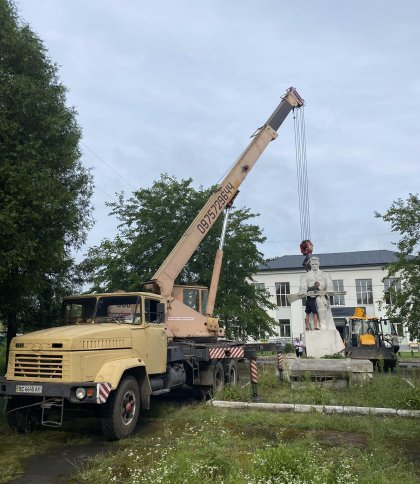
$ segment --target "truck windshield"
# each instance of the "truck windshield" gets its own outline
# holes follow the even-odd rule
[[[92,297],[93,298],[76,298],[68,300],[64,300],[62,304],[60,315],[59,323],[63,325],[73,324],[77,324],[92,323],[96,304],[96,298]]]
[[[397,335],[397,332],[394,325],[391,321],[387,320],[382,320],[382,328],[384,336],[391,335]]]
[[[99,323],[106,322],[137,324],[141,324],[142,319],[141,314],[141,299],[137,296],[107,296],[99,298],[95,316],[95,322]]]

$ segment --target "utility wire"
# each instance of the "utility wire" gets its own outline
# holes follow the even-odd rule
[[[134,190],[138,189],[127,180],[119,173],[108,163],[101,157],[85,144],[86,143],[81,142],[81,144],[97,158],[119,177],[129,186]]]

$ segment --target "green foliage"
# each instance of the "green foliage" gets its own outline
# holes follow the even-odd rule
[[[406,201],[399,199],[394,202],[385,214],[375,213],[375,216],[391,224],[391,230],[400,234],[401,238],[397,245],[397,261],[389,265],[387,278],[397,278],[401,280],[401,290],[392,287],[389,291],[393,302],[387,308],[387,316],[400,320],[406,324],[412,339],[420,339],[420,199],[418,194],[410,194]]]
[[[128,200],[121,193],[117,202],[108,204],[112,212],[119,220],[119,233],[114,240],[103,240],[99,246],[91,248],[81,267],[92,285],[91,291],[141,290],[142,284],[150,279],[171,251],[209,197],[212,189],[193,189],[191,179],[179,180],[164,174],[151,187],[138,189]],[[262,254],[257,250],[256,244],[264,241],[259,227],[251,222],[256,216],[246,208],[231,210],[226,238],[222,268],[216,304],[215,313],[219,316],[228,336],[239,338],[249,335],[257,338],[271,331],[271,325],[275,323],[264,310],[272,306],[266,292],[257,290],[248,282],[256,271],[258,264],[263,262]],[[222,223],[221,216],[195,252],[179,276],[177,283],[210,286],[215,254],[218,246]]]
[[[59,81],[57,68],[48,57],[42,42],[27,25],[19,20],[12,2],[8,0],[0,0],[0,159],[0,230],[0,317],[8,325],[9,333],[36,320],[44,325],[52,322],[57,299],[73,284],[73,264],[71,249],[80,247],[84,243],[87,229],[91,226],[90,211],[90,198],[92,191],[91,174],[81,165],[78,145],[81,135],[80,129],[77,124],[75,111],[65,105],[65,88]]]
[[[341,353],[333,353],[335,354],[327,355],[326,355],[321,358],[326,359],[343,359],[346,357]]]
[[[286,343],[284,349],[284,353],[288,354],[296,352],[295,351],[293,344],[289,343]]]
[[[2,376],[5,374],[6,370],[6,343],[5,339],[2,339],[0,345],[0,376]]]

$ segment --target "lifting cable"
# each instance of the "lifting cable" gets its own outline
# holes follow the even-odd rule
[[[302,254],[308,256],[304,263],[305,266],[309,255],[312,254],[313,246],[310,240],[311,234],[309,204],[307,167],[306,144],[305,122],[304,115],[304,106],[294,111],[295,151],[296,155],[297,177],[300,219],[300,223],[302,242],[300,247]]]

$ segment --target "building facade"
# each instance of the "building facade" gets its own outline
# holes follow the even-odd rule
[[[386,317],[386,305],[392,303],[391,296],[387,290],[391,287],[398,289],[400,283],[399,279],[386,279],[386,265],[396,260],[395,254],[388,250],[374,250],[368,251],[316,254],[320,261],[320,269],[330,274],[336,291],[346,291],[345,295],[330,296],[333,318],[338,331],[343,335],[346,318],[353,315],[356,307],[364,307],[367,316]],[[305,299],[290,304],[287,295],[298,293],[301,275],[305,273],[303,265],[304,255],[289,255],[276,258],[261,266],[253,278],[253,283],[257,288],[267,290],[270,294],[270,300],[275,303],[276,309],[268,312],[278,322],[275,338],[290,338],[299,336],[304,332],[305,306]],[[396,328],[403,344],[408,344],[407,335],[398,322]]]

